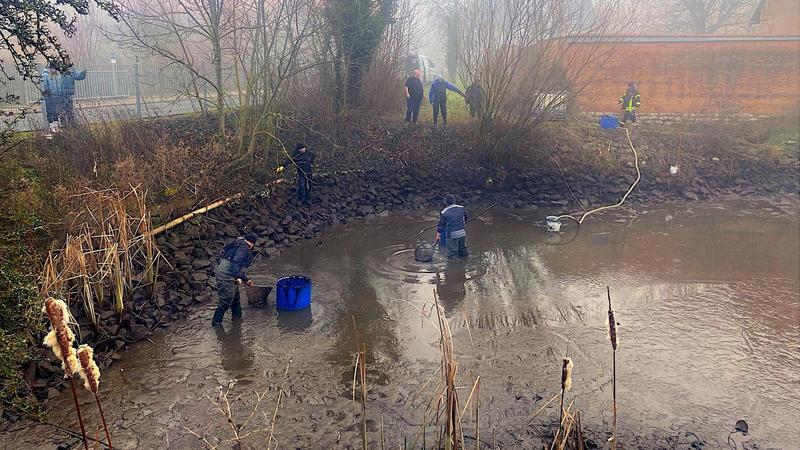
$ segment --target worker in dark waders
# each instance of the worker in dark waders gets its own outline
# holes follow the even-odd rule
[[[219,301],[212,320],[212,326],[220,325],[227,310],[230,308],[234,319],[239,319],[243,316],[238,285],[245,283],[251,287],[253,283],[242,270],[250,266],[252,259],[252,250],[258,237],[252,232],[238,238],[224,247],[222,256],[216,270],[217,289]]]
[[[313,151],[308,150],[305,144],[299,143],[295,145],[295,150],[277,170],[279,174],[284,173],[284,166],[291,164],[295,166],[297,173],[297,197],[300,202],[305,205],[310,205],[310,184],[312,181],[313,171],[313,167],[315,160],[315,155]]]
[[[621,124],[624,125],[630,120],[634,125],[637,125],[637,121],[636,112],[641,104],[641,97],[638,89],[634,82],[632,81],[628,83],[626,91],[619,100],[620,103],[624,112]]]
[[[441,111],[442,119],[444,125],[447,125],[447,91],[450,90],[464,97],[464,95],[458,88],[447,81],[440,74],[436,74],[429,90],[429,101],[433,108],[433,122],[434,126],[437,125],[439,112]]]
[[[447,206],[441,211],[439,223],[437,227],[437,232],[436,241],[439,242],[443,236],[445,236],[449,259],[464,258],[468,256],[465,225],[468,220],[466,210],[463,206],[456,204],[456,200],[454,194],[448,194],[446,198]]]

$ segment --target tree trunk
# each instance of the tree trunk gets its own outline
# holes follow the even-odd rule
[[[362,80],[364,72],[364,68],[359,63],[349,62],[348,66],[347,89],[347,102],[349,107],[354,107],[360,105]]]
[[[337,44],[334,60],[334,78],[336,86],[335,89],[335,97],[334,108],[337,113],[342,111],[346,108],[345,101],[345,94],[344,77],[342,71],[343,57],[341,49],[339,44]]]
[[[217,90],[217,108],[219,124],[219,130],[220,138],[224,141],[225,131],[225,113],[224,92],[222,70],[222,55],[221,44],[218,38],[215,38],[213,43],[214,61],[215,79]]]

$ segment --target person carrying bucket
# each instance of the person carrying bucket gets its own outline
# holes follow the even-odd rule
[[[212,326],[220,325],[227,310],[230,308],[234,319],[239,319],[243,316],[238,285],[245,283],[249,286],[253,286],[253,283],[242,270],[249,267],[252,261],[252,250],[258,237],[255,233],[251,232],[224,246],[222,256],[215,272],[217,283],[217,290],[219,301],[212,319]]]
[[[298,199],[303,205],[310,205],[310,185],[312,178],[313,167],[315,160],[315,155],[313,151],[308,150],[304,143],[297,143],[293,154],[288,157],[282,165],[277,168],[277,173],[282,175],[285,166],[291,163],[296,167],[297,175],[297,195]]]
[[[439,223],[437,227],[436,241],[440,243],[442,236],[445,236],[449,259],[464,258],[468,256],[466,244],[466,236],[465,225],[468,220],[466,210],[463,206],[456,204],[456,200],[454,194],[448,194],[446,198],[447,206],[441,211]]]

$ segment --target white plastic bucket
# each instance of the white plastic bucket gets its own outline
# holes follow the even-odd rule
[[[560,221],[557,216],[546,216],[546,223],[548,232],[559,233],[562,225]]]

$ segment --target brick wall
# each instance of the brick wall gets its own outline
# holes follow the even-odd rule
[[[573,82],[584,89],[575,101],[582,112],[616,112],[620,110],[617,101],[625,90],[628,80],[637,82],[642,98],[641,113],[676,117],[690,115],[697,117],[751,117],[800,114],[800,37],[792,40],[744,40],[691,37],[682,42],[679,38],[650,39],[626,38],[622,42],[600,43],[576,43],[573,52],[590,52],[598,48],[605,62],[589,70],[584,70]]]

